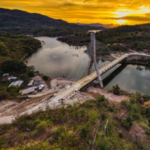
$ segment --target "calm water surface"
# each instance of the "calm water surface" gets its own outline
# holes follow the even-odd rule
[[[112,87],[113,86],[117,84],[123,89],[129,91],[135,92],[138,91],[145,94],[149,94],[150,96],[150,68],[142,66],[132,65],[121,65],[121,66],[109,76],[104,80],[105,88],[106,90],[110,90]]]
[[[45,44],[35,53],[27,59],[27,65],[29,66],[34,65],[35,69],[46,75],[47,75],[52,78],[61,77],[65,76],[65,77],[69,79],[73,79],[77,80],[87,75],[90,63],[90,57],[84,52],[88,49],[85,47],[72,47],[67,44],[61,42],[56,40],[56,38],[44,37],[37,37],[36,39],[40,40],[45,42]],[[128,66],[121,65],[117,65],[117,66],[102,76],[104,80],[105,89],[110,90],[114,85],[118,84],[121,88],[125,90],[129,90],[134,92],[137,91],[141,92],[145,94],[150,94],[150,69],[146,67],[134,65],[126,65]],[[99,67],[102,66],[108,62],[106,62],[98,61]],[[93,65],[91,69],[91,72],[95,70]]]
[[[56,40],[56,38],[44,37],[39,37],[35,39],[37,39],[41,41],[44,41],[45,43],[39,50],[30,57],[27,60],[27,65],[32,65],[36,68],[34,69],[37,70],[46,75],[52,78],[60,77],[64,76],[70,79],[79,79],[83,77],[88,74],[88,69],[90,62],[90,58],[84,51],[88,50],[87,49],[86,47],[72,47],[67,44],[61,42]]]

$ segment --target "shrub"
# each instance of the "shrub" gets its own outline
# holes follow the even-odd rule
[[[123,138],[123,135],[122,131],[119,131],[119,137],[122,138]]]
[[[42,77],[45,81],[48,81],[49,79],[49,77],[45,75]]]
[[[121,100],[121,105],[126,107],[128,104],[127,100],[123,100],[122,102]]]
[[[2,71],[5,72],[25,72],[26,70],[26,66],[23,61],[19,60],[6,60],[8,61],[4,61],[1,65]]]
[[[110,140],[106,140],[102,143],[101,148],[103,150],[109,150],[113,149],[113,146],[111,142],[108,141]]]
[[[102,114],[101,112],[101,117],[102,121],[106,120],[106,119],[108,116],[108,114],[103,112]]]
[[[54,139],[57,140],[62,136],[65,129],[62,127],[58,127],[60,128],[56,128],[53,135]]]
[[[1,150],[2,146],[4,143],[3,139],[0,138],[0,148]]]
[[[113,106],[109,106],[108,109],[110,112],[114,112],[114,110]]]
[[[109,103],[108,102],[105,98],[104,95],[102,95],[97,98],[98,99],[97,104],[98,107],[105,106]]]
[[[150,100],[150,95],[144,95],[143,98],[145,102]]]
[[[135,102],[135,98],[134,97],[130,97],[130,104],[134,104]]]
[[[91,108],[96,105],[93,103],[93,100],[88,100],[90,101],[87,101],[82,105],[87,108]]]
[[[44,132],[46,130],[47,126],[48,126],[46,121],[41,121],[36,127],[37,132],[40,133]]]
[[[147,118],[150,118],[150,108],[146,108],[145,114]]]
[[[27,131],[35,129],[34,128],[34,126],[31,121],[28,120],[30,120],[30,116],[26,115],[16,118],[16,120],[14,122],[14,126],[17,126],[20,131]]]
[[[112,90],[113,94],[118,95],[120,94],[120,88],[117,83],[116,85],[112,87]]]
[[[35,75],[33,70],[30,70],[28,73],[29,78],[30,77],[34,77],[34,75]]]
[[[0,100],[3,100],[7,98],[9,94],[4,90],[3,90],[1,91],[0,92]]]
[[[142,95],[140,94],[142,93],[136,92],[135,97],[137,102],[140,102],[138,103],[143,104]]]
[[[85,139],[89,136],[90,130],[90,123],[88,121],[82,128],[80,134],[81,139]]]
[[[102,95],[98,97],[98,101],[101,102],[105,101],[105,99],[104,95]]]
[[[130,129],[133,123],[132,124],[132,120],[130,116],[127,116],[126,119],[121,122],[121,125],[127,129],[128,131]]]

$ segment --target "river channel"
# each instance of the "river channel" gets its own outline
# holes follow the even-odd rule
[[[90,63],[90,59],[89,55],[85,52],[88,49],[85,47],[79,47],[69,46],[68,44],[58,41],[57,38],[43,37],[37,37],[35,38],[41,41],[44,41],[42,47],[36,52],[26,59],[26,62],[28,66],[34,66],[36,70],[52,78],[63,77],[69,79],[73,79],[78,80],[87,75],[88,73]],[[105,90],[110,90],[114,85],[118,84],[122,89],[135,92],[136,91],[142,92],[142,93],[146,94],[150,94],[150,69],[146,67],[142,66],[132,65],[118,65],[116,70],[112,73],[111,72],[113,71],[111,71],[101,77],[104,79]],[[102,66],[108,62],[98,61],[99,66]],[[94,66],[92,66],[91,71],[94,71]]]

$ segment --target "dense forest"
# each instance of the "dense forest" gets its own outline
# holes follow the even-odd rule
[[[149,96],[142,96],[139,92],[130,97],[130,101],[123,100],[120,104],[116,103],[110,102],[103,96],[99,96],[96,100],[90,100],[82,104],[77,104],[77,103],[72,106],[71,105],[57,109],[53,109],[47,108],[46,112],[36,112],[30,115],[26,115],[17,118],[12,124],[8,125],[0,125],[0,148],[12,148],[18,150],[25,150],[23,149],[31,150],[35,149],[40,150],[90,150],[94,144],[94,149],[97,150],[149,150],[150,140],[150,108],[145,107],[149,102]],[[95,135],[96,135],[96,141],[93,143]]]
[[[86,25],[81,26],[76,24],[69,23],[65,21],[61,20],[54,19],[40,14],[33,13],[29,13],[24,11],[18,10],[12,10],[0,8],[0,32],[3,33],[21,34],[31,34],[35,36],[40,36],[44,35],[45,36],[56,36],[69,35],[77,32],[86,31],[90,29],[103,29],[103,27],[93,27]]]

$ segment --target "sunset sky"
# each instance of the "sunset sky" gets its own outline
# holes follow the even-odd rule
[[[18,9],[30,12],[39,13],[57,19],[61,19],[74,23],[92,23],[113,24],[139,24],[146,23],[150,22],[150,0],[1,0],[0,3],[0,8]]]

